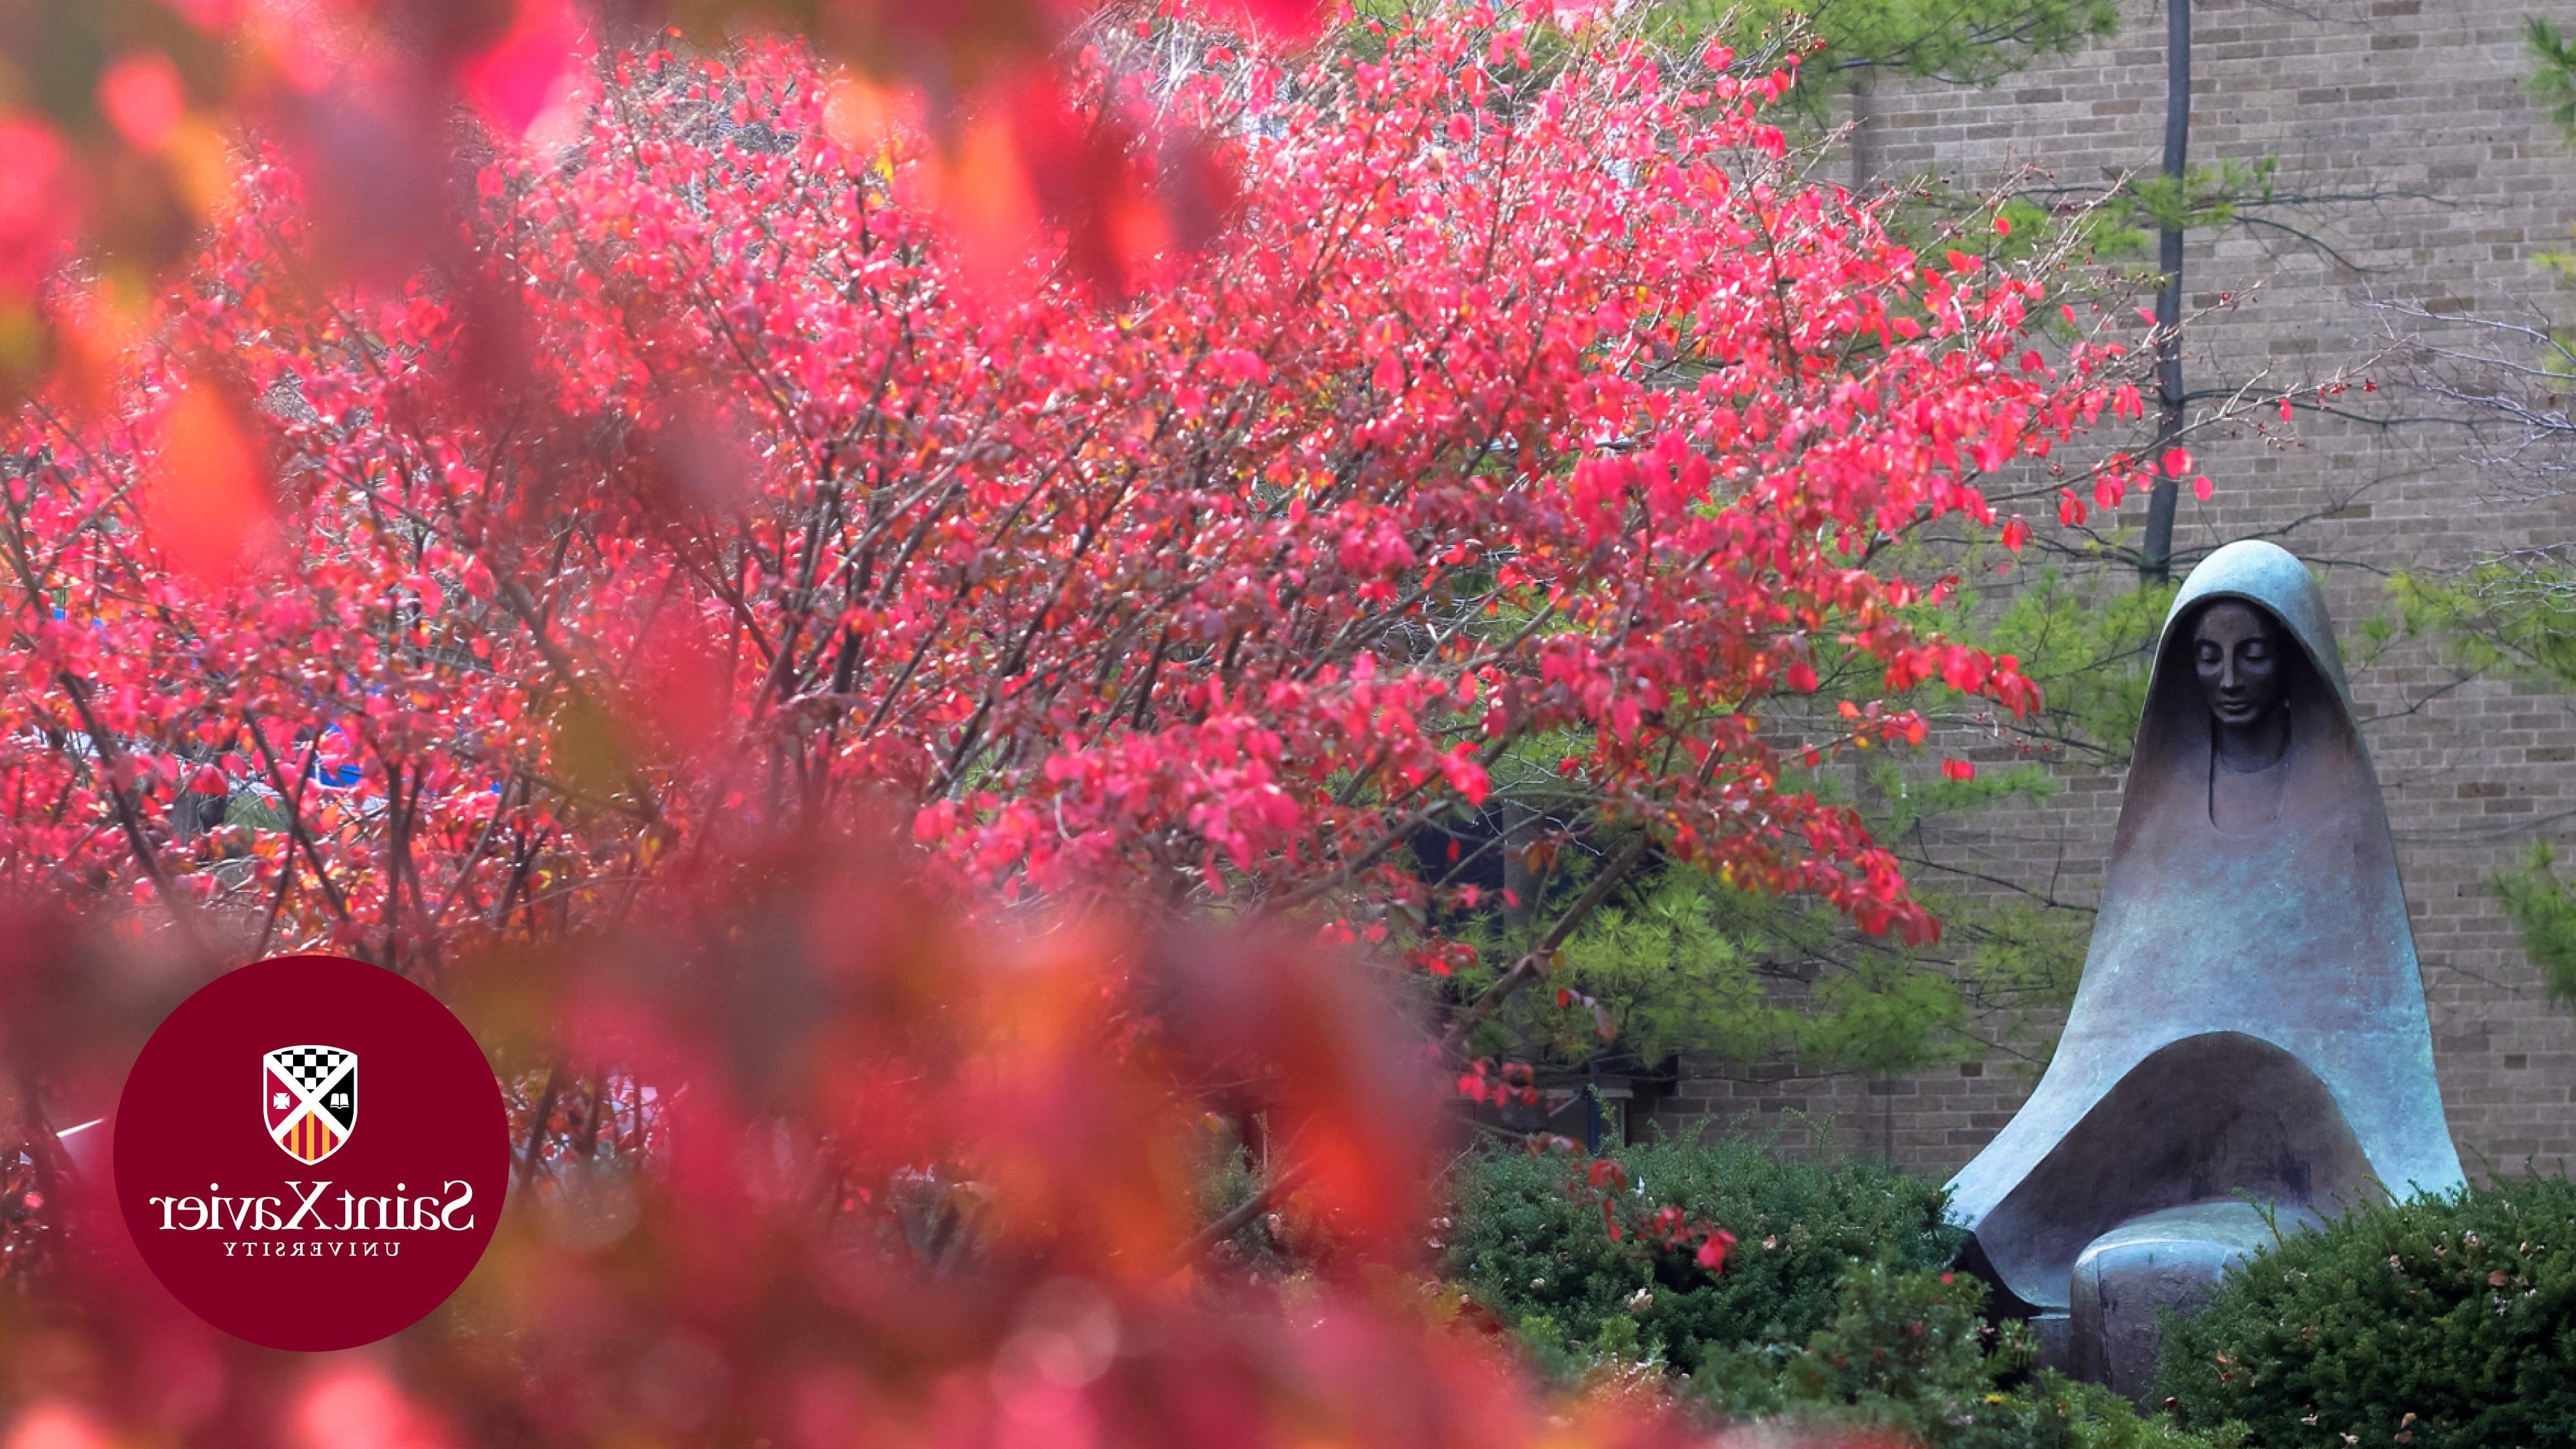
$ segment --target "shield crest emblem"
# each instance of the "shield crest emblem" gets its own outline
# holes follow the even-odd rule
[[[357,1108],[356,1058],[353,1052],[328,1046],[302,1045],[270,1050],[263,1055],[263,1113],[269,1134],[282,1150],[306,1165],[318,1163],[340,1148],[353,1132]]]

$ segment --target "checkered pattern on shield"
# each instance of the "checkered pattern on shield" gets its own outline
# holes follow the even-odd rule
[[[356,1060],[354,1052],[328,1046],[302,1045],[275,1049],[264,1054],[263,1108],[270,1135],[280,1148],[302,1163],[315,1164],[338,1149],[353,1132],[356,1113]]]

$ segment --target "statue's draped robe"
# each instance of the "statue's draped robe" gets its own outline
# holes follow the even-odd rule
[[[2322,596],[2302,564],[2272,544],[2242,541],[2216,551],[2184,583],[2162,631],[2088,957],[2064,1035],[2036,1091],[2002,1133],[1951,1181],[1952,1213],[1971,1230],[1966,1260],[2031,1311],[2064,1308],[2075,1259],[2101,1234],[2152,1211],[2243,1196],[2329,1215],[2364,1196],[2452,1188],[2462,1177],[2439,1097],[2423,990],[2381,794],[2359,735]],[[2270,825],[2224,834],[2211,822],[2212,722],[2196,676],[2191,630],[2202,605],[2237,598],[2270,613],[2284,634],[2281,667],[2291,729],[2277,814]]]

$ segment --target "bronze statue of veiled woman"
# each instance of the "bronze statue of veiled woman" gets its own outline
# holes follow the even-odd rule
[[[2272,544],[2245,540],[2213,552],[2179,590],[2159,641],[2089,953],[2063,1038],[2033,1095],[1995,1140],[1951,1181],[1952,1212],[1971,1232],[1964,1261],[1997,1287],[2000,1308],[2057,1320],[2076,1371],[2136,1394],[2153,1366],[2156,1308],[2190,1306],[2230,1261],[2285,1229],[2376,1194],[2447,1190],[2462,1180],[2435,1078],[2428,1017],[2391,836],[2319,589],[2298,559]]]

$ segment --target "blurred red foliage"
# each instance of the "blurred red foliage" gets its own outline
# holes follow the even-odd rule
[[[1298,937],[1213,933],[1146,940],[1099,922],[1028,935],[965,925],[912,890],[896,847],[836,833],[785,839],[683,892],[660,893],[620,927],[456,965],[446,992],[502,1061],[550,1063],[518,1115],[521,1189],[487,1260],[446,1308],[375,1350],[314,1358],[249,1348],[196,1322],[151,1284],[118,1231],[97,1172],[0,1163],[8,1250],[54,1253],[48,1271],[18,1277],[0,1319],[0,1397],[15,1409],[7,1443],[433,1444],[766,1443],[784,1445],[1678,1444],[1686,1425],[1652,1401],[1552,1402],[1518,1382],[1505,1358],[1420,1276],[1415,1246],[1437,1100],[1364,976]],[[0,951],[15,1061],[35,1072],[95,1066],[98,1035],[138,1031],[197,976],[175,959],[21,920]],[[1286,1289],[1199,1269],[1197,1183],[1215,1146],[1208,1111],[1263,1113],[1302,1184],[1287,1203],[1335,1249]],[[76,1040],[34,1034],[62,1019],[89,1024]]]
[[[187,268],[195,234],[238,183],[234,133],[248,124],[287,148],[309,175],[326,246],[307,260],[351,275],[397,275],[427,261],[451,215],[443,204],[460,105],[507,142],[558,140],[583,127],[598,101],[597,53],[668,36],[712,44],[747,27],[786,25],[887,85],[935,98],[943,112],[1010,94],[1050,104],[1069,81],[1058,61],[1066,43],[1101,10],[1100,0],[420,0],[87,0],[0,0],[0,237],[0,403],[12,403],[71,372],[98,381],[102,350],[143,321],[162,285]],[[1332,7],[1323,0],[1163,0],[1136,13],[1190,14],[1289,42],[1312,37]],[[1079,230],[1115,204],[1079,190],[1050,205],[1051,219]],[[1033,156],[1011,184],[1056,186],[1069,179]]]

